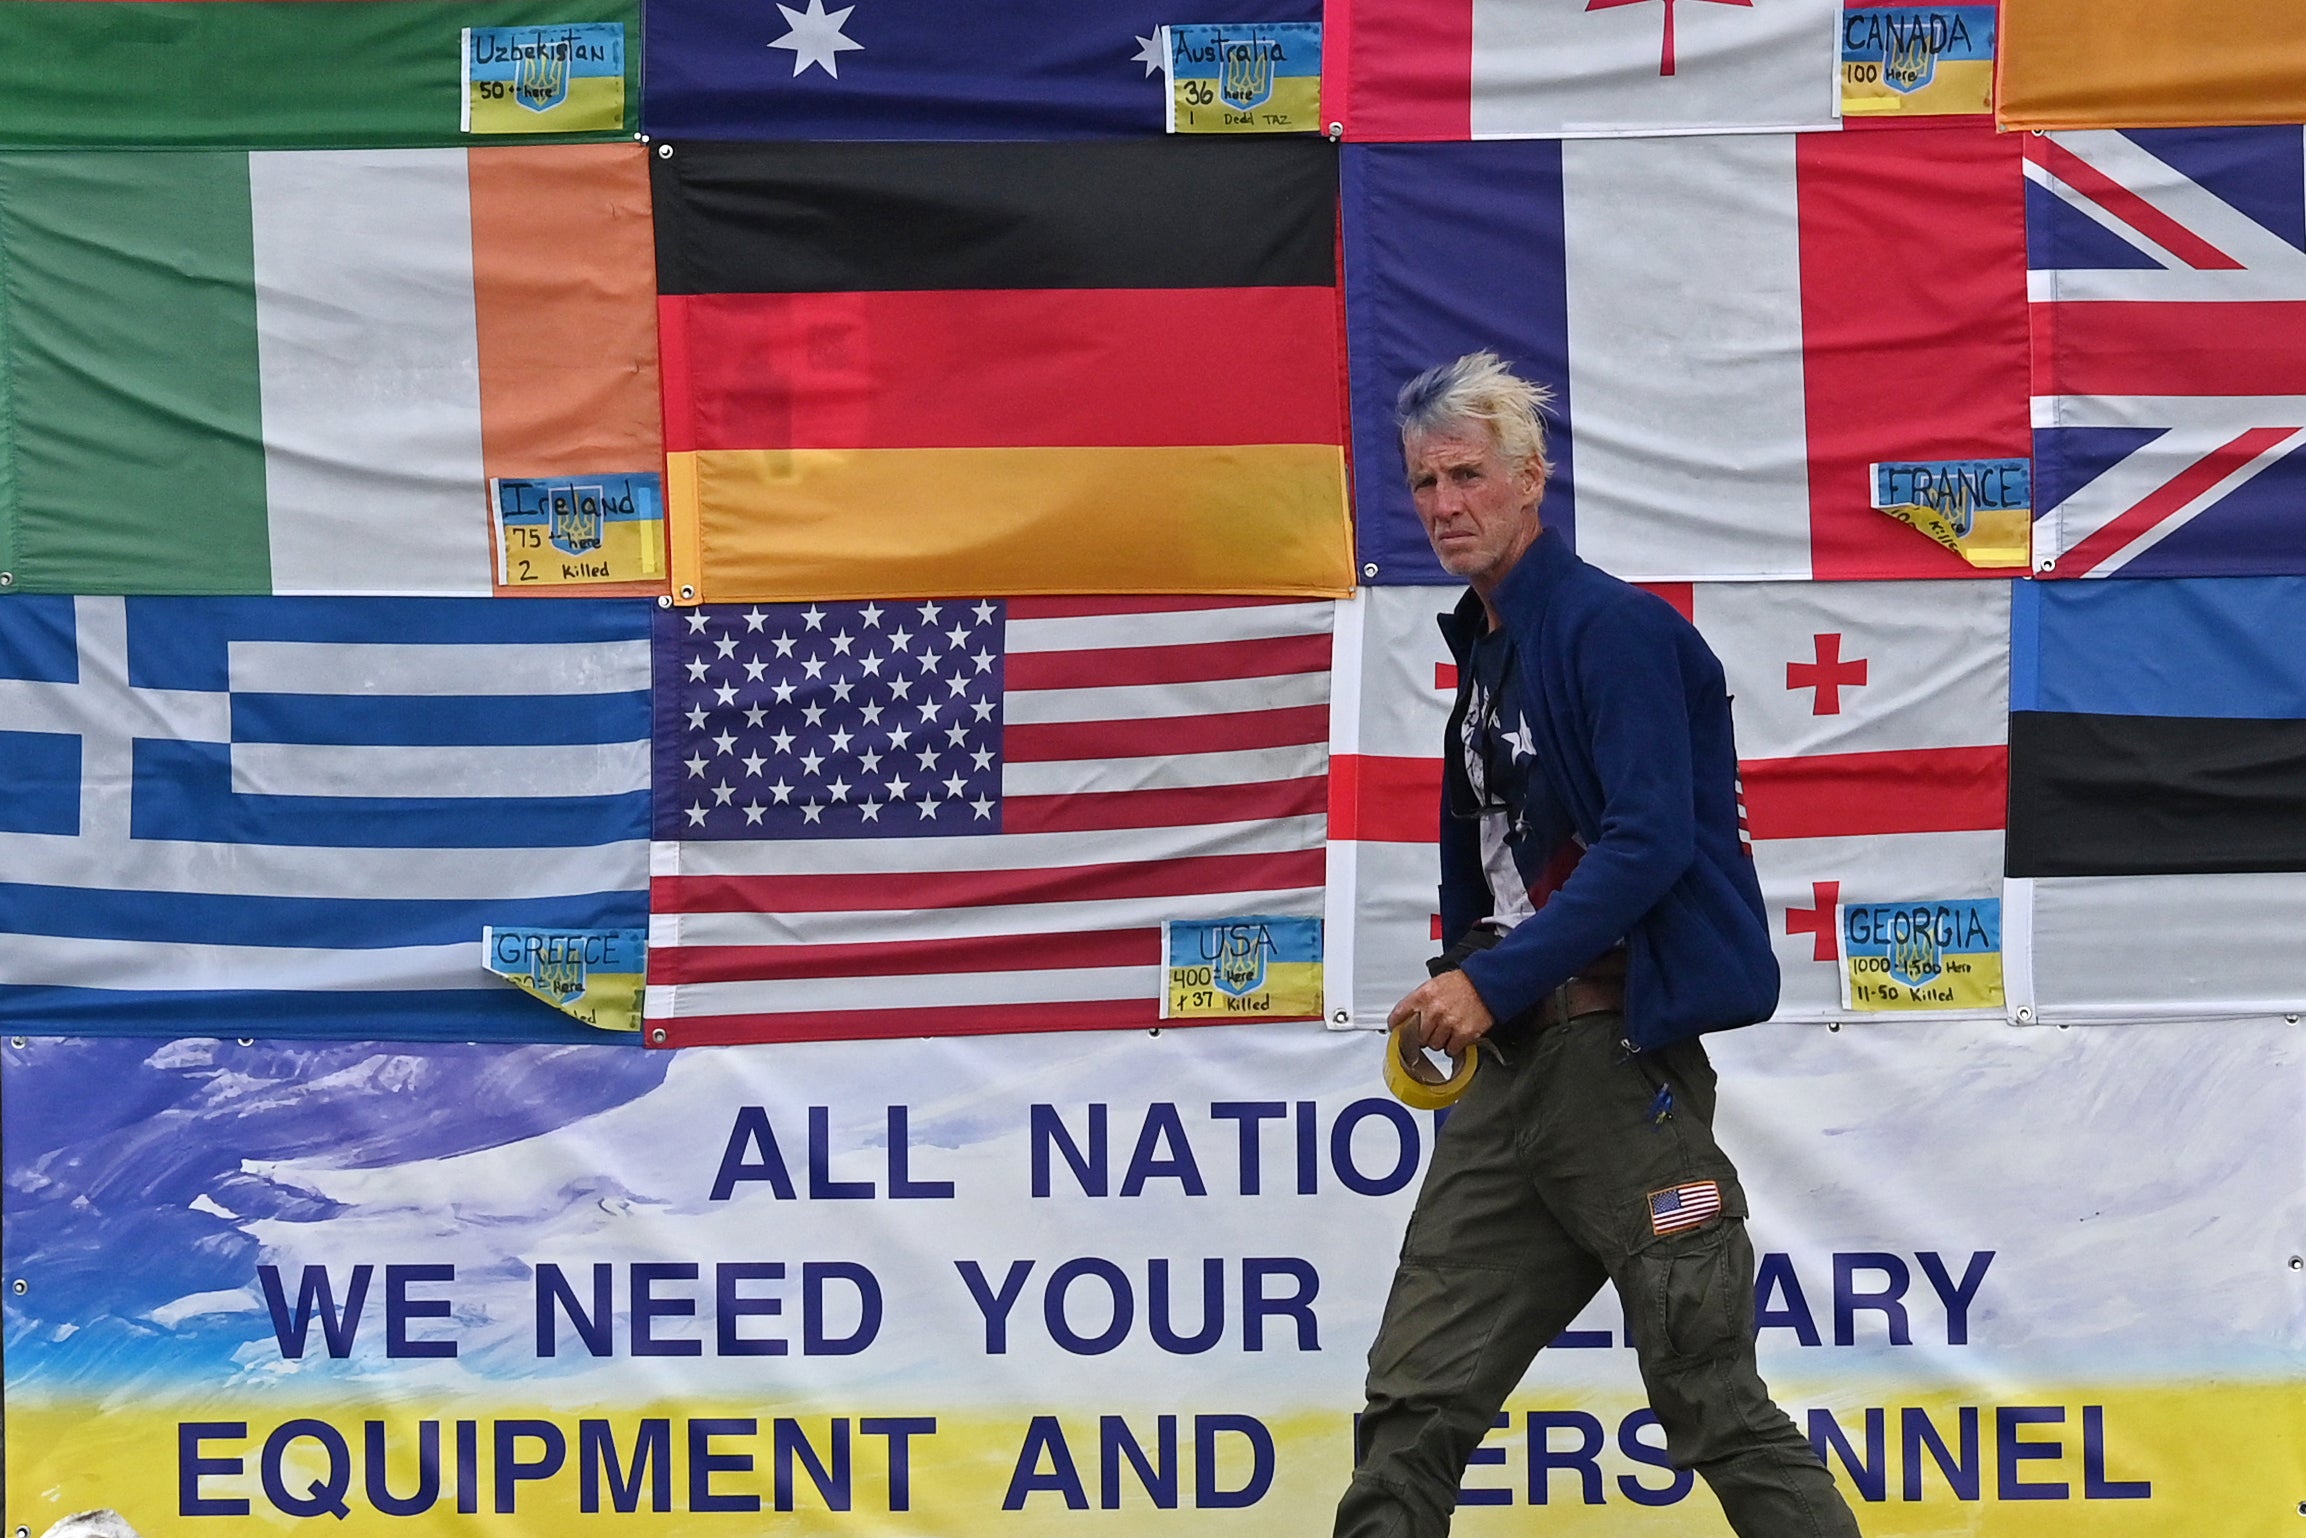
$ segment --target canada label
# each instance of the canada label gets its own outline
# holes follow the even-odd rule
[[[1175,25],[1162,28],[1165,76],[1168,88],[1168,131],[1175,133],[1320,132],[1321,25],[1317,23],[1266,23],[1233,25]]]
[[[621,22],[462,29],[463,71],[462,132],[479,135],[589,132],[624,128],[625,38]]]
[[[1205,921],[1167,921],[1163,927],[1164,984],[1161,1018],[1204,1019],[1318,1018],[1322,1011],[1322,920],[1303,917],[1249,916]]]
[[[664,573],[664,501],[660,477],[652,472],[552,478],[495,478],[489,483],[498,526],[499,584],[508,587],[540,587],[657,580]]]
[[[1837,909],[1844,1007],[1861,1012],[2000,1010],[2005,1002],[2001,948],[2001,903],[1998,899],[1917,899],[1882,903],[1844,904]]]
[[[1997,9],[1991,5],[1847,8],[1842,15],[1842,110],[1845,115],[1935,116],[1991,113]]]

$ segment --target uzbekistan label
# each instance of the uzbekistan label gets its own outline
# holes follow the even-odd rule
[[[625,36],[620,22],[541,26],[464,28],[462,132],[489,135],[584,132],[624,128]]]
[[[1251,916],[1208,921],[1169,921],[1163,925],[1165,978],[1161,1018],[1318,1018],[1322,1004],[1322,921],[1314,918]]]
[[[1998,1010],[2004,1005],[1999,899],[1913,900],[1889,903],[1849,904],[1837,908],[1844,1007],[1864,1012]]]
[[[491,497],[498,523],[499,581],[504,586],[547,586],[656,580],[664,571],[664,505],[660,476],[647,473],[540,479],[492,478]]]
[[[1989,113],[1992,109],[1996,9],[1992,4],[1846,9],[1842,18],[1842,110],[1845,115],[1952,115]]]
[[[575,930],[485,927],[484,958],[487,969],[527,993],[582,1022],[605,1030],[639,1030],[647,931],[641,929]]]
[[[1880,462],[1869,466],[1872,506],[1916,529],[1980,569],[2022,568],[2029,563],[2032,514],[2029,461],[2024,458],[1933,462]]]
[[[1270,23],[1237,25],[1176,25],[1163,27],[1164,69],[1168,87],[1168,131],[1175,133],[1319,132],[1320,124],[1321,25],[1317,23]]]

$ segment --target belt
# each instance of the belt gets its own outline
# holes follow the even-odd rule
[[[1534,1012],[1538,1028],[1567,1024],[1580,1016],[1598,1013],[1622,1013],[1624,1006],[1624,981],[1622,976],[1600,977],[1574,975],[1542,1000]]]

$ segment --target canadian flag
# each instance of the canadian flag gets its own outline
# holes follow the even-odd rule
[[[1838,0],[1330,0],[1322,100],[1350,140],[1419,140],[1777,129],[1836,126]]]
[[[1914,582],[1660,584],[1650,589],[1692,619],[1722,661],[1733,703],[1748,824],[1783,981],[1778,1020],[1843,1019],[1835,915],[1837,904],[2001,896],[2007,793],[2010,605],[2009,584]],[[1341,609],[1334,679],[1327,1011],[1332,1025],[1380,1026],[1389,1008],[1424,976],[1422,961],[1437,949],[1439,751],[1456,680],[1433,617],[1456,602],[1457,588],[1367,588]]]

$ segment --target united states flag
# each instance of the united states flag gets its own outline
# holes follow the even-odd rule
[[[1711,1180],[1684,1184],[1649,1194],[1648,1198],[1653,1234],[1664,1235],[1698,1227],[1711,1220],[1721,1212],[1721,1198],[1718,1183]]]
[[[1254,914],[1319,916],[1323,900],[1331,603],[1185,598],[1056,598],[708,607],[660,614],[657,631],[656,833],[647,1016],[658,1044],[1152,1025],[1159,1021],[1161,923]]]
[[[643,600],[16,597],[0,604],[0,1022],[18,1031],[453,1038],[585,1036],[584,1028],[487,975],[480,942],[487,927],[637,929],[645,918],[649,780],[649,604]]]
[[[2037,513],[2033,553],[2036,572],[2054,577],[2216,575],[2306,571],[2306,337],[2306,131],[2293,127],[2059,133],[2027,140],[2027,212],[2035,382]]]

